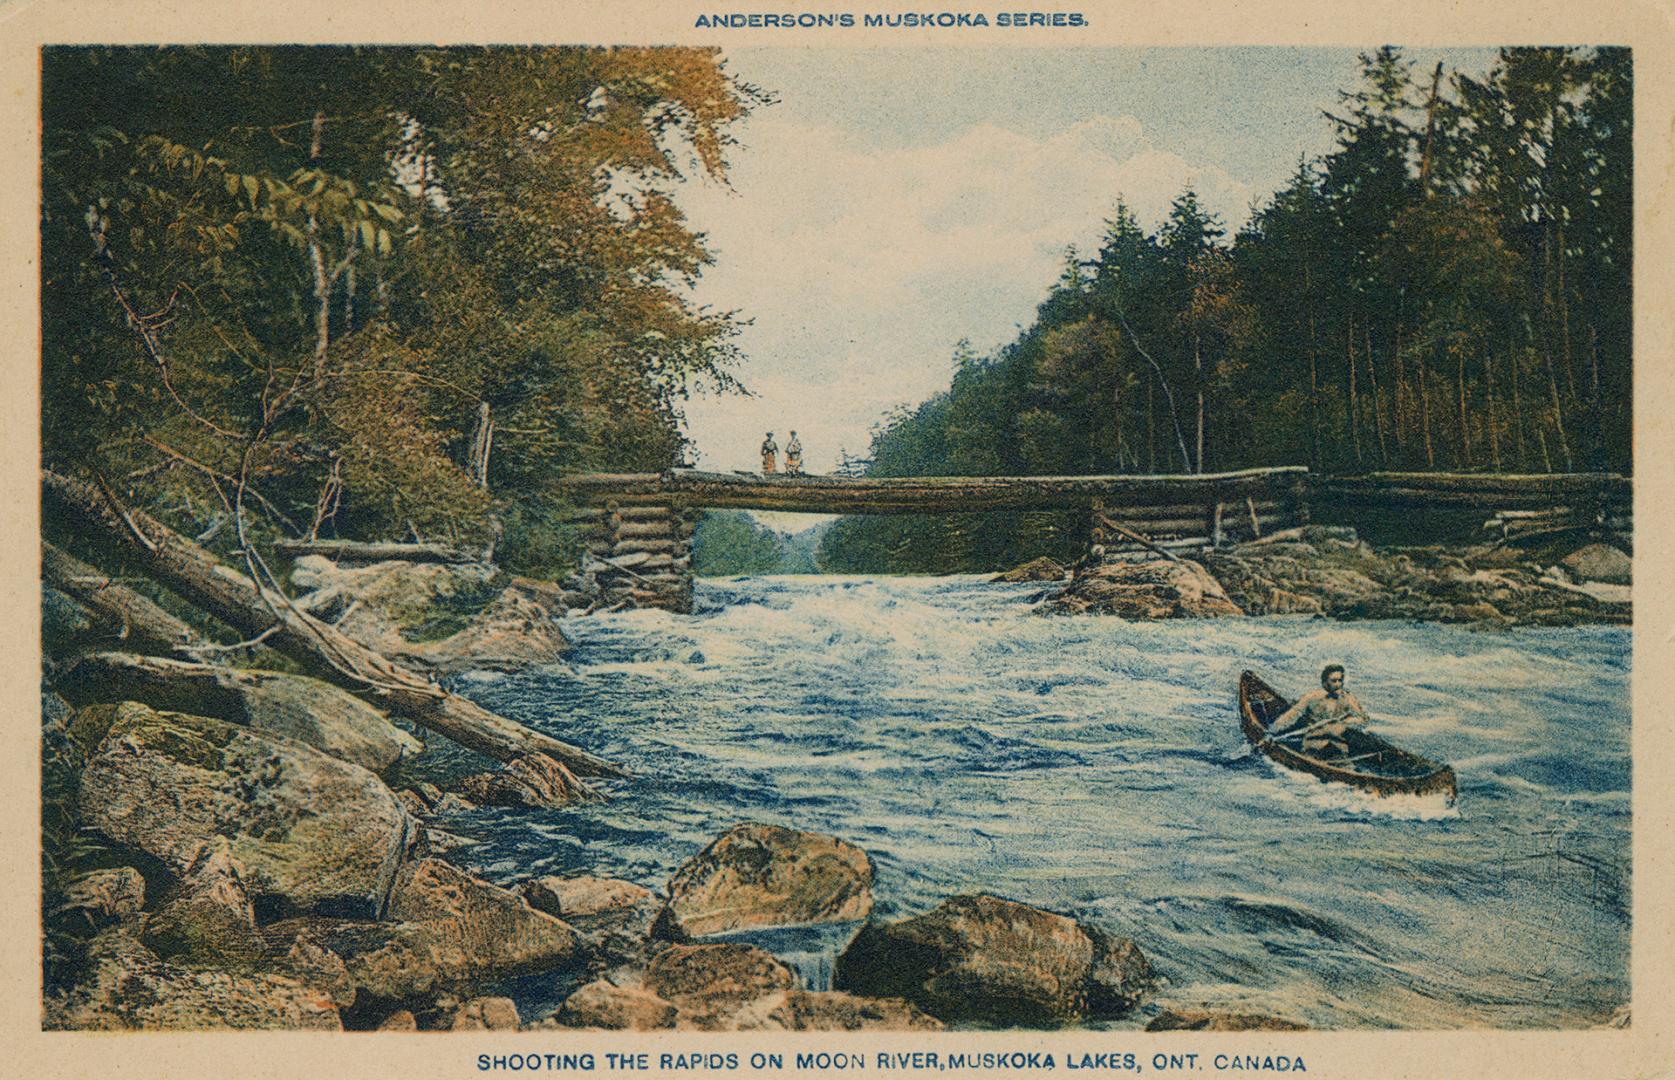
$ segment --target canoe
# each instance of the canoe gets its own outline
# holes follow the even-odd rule
[[[1346,733],[1347,755],[1319,757],[1303,752],[1299,745],[1269,738],[1268,724],[1287,710],[1292,704],[1252,672],[1244,671],[1239,682],[1239,699],[1242,731],[1257,751],[1283,767],[1317,776],[1323,781],[1342,783],[1383,796],[1402,794],[1425,796],[1442,793],[1450,806],[1457,796],[1456,779],[1451,768],[1399,748],[1370,733],[1353,728]]]

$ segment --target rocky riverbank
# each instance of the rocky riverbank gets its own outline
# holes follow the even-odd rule
[[[522,1027],[727,1030],[937,1029],[950,1024],[1044,1027],[1116,1017],[1131,1009],[1155,980],[1133,943],[1060,915],[989,896],[954,897],[924,915],[889,923],[871,921],[873,865],[864,851],[838,839],[771,825],[740,824],[697,853],[661,887],[583,876],[534,878],[506,888],[483,881],[445,858],[462,841],[427,825],[433,795],[393,790],[374,770],[272,727],[158,710],[132,701],[73,707],[49,695],[45,761],[50,812],[95,849],[91,856],[48,841],[45,1025],[54,1029],[506,1029]],[[835,990],[806,989],[790,965],[759,947],[714,937],[766,927],[821,924],[856,931],[836,962]],[[561,1003],[545,1015],[520,1016],[507,987],[543,980]],[[332,719],[319,716],[307,732],[336,729]]]
[[[664,882],[553,875],[493,885],[451,861],[473,841],[432,827],[436,818],[489,804],[562,815],[574,780],[547,758],[524,756],[438,786],[401,779],[425,743],[367,700],[302,674],[110,651],[109,628],[69,596],[49,597],[49,687],[44,694],[45,1025],[73,1029],[243,1028],[460,1029],[931,1030],[947,1026],[1044,1028],[1121,1020],[1158,985],[1149,961],[1131,941],[1073,918],[982,893],[948,897],[926,911],[886,921],[873,910],[871,858],[849,842],[774,825],[741,824],[718,837]],[[1158,556],[1084,561],[1042,610],[1156,618],[1306,613],[1337,618],[1415,618],[1494,626],[1628,621],[1629,558],[1598,544],[1540,559],[1503,548],[1375,550],[1347,530],[1308,526],[1201,556],[1201,561]],[[304,557],[291,576],[302,606],[353,639],[435,675],[562,662],[564,597],[552,588],[467,565],[383,563],[347,568]],[[791,962],[737,934],[827,925],[843,943],[832,961],[831,989],[807,986]],[[1156,1030],[1292,1028],[1290,1021],[1179,1001],[1152,1022]],[[1050,580],[1058,568],[1036,564],[1017,579]]]
[[[1041,611],[1054,614],[1108,614],[1131,619],[1282,614],[1310,614],[1342,619],[1405,619],[1499,627],[1631,623],[1631,558],[1617,547],[1593,542],[1565,550],[1526,550],[1505,546],[1375,548],[1344,527],[1306,526],[1189,558],[1143,552],[1090,560],[1077,567],[1067,585],[1044,600]]]

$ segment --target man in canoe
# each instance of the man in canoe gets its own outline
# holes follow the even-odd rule
[[[1291,741],[1300,737],[1302,750],[1306,753],[1317,756],[1343,755],[1348,752],[1348,745],[1344,737],[1350,726],[1347,721],[1357,719],[1366,722],[1369,718],[1354,696],[1344,689],[1346,669],[1340,664],[1329,664],[1323,668],[1320,676],[1321,688],[1305,694],[1269,726],[1271,737]]]

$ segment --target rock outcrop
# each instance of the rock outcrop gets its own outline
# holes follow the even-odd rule
[[[81,657],[55,674],[55,685],[78,704],[127,699],[159,709],[220,718],[265,734],[296,740],[337,758],[378,772],[423,749],[423,742],[389,722],[382,713],[342,689],[310,677],[275,672],[226,668],[175,660],[118,653],[104,653]]]
[[[1190,560],[1174,561],[1158,558],[1143,560],[1112,560],[1081,570],[1064,590],[1044,603],[1039,610],[1046,614],[1101,614],[1136,620],[1237,616],[1245,613],[1229,598],[1218,581],[1199,564]]]
[[[136,916],[143,910],[145,899],[145,881],[139,871],[130,866],[94,871],[78,878],[67,885],[56,907],[48,913],[50,917],[72,919],[79,927],[102,928]]]
[[[596,961],[610,966],[642,958],[665,903],[657,894],[632,882],[589,876],[566,877],[548,876],[525,882],[519,891],[530,906],[562,920],[574,929]]]
[[[525,755],[508,762],[502,769],[468,776],[457,782],[455,793],[474,805],[485,806],[555,807],[592,798],[591,794],[563,764],[543,755]]]
[[[868,923],[837,961],[833,986],[870,997],[902,997],[943,1022],[976,1022],[998,1026],[1051,1027],[1082,1020],[1115,1017],[1131,1008],[1153,981],[1148,963],[1133,944],[1059,915],[997,897],[978,895],[951,898],[931,912],[893,924]]]
[[[685,936],[699,937],[745,928],[853,921],[865,918],[872,911],[872,863],[861,849],[835,838],[766,824],[746,823],[733,827],[680,868],[669,883],[668,926]]]
[[[1565,557],[1559,563],[1575,581],[1620,585],[1632,585],[1632,558],[1613,545],[1595,543],[1584,546]]]
[[[1145,1026],[1147,1032],[1174,1031],[1309,1031],[1307,1025],[1263,1015],[1199,1009],[1184,1008],[1164,1010]]]
[[[316,917],[284,920],[262,928],[270,956],[306,957],[307,966],[292,968],[304,974],[314,972],[321,981],[335,983],[339,963],[349,986],[366,998],[398,1004],[491,981],[561,969],[578,959],[579,937],[564,922],[529,907],[515,893],[481,881],[441,860],[423,859],[403,867],[392,889],[387,921],[342,920]]]
[[[1029,561],[996,576],[991,580],[997,583],[1051,582],[1063,580],[1067,572],[1064,566],[1049,557],[1041,557]]]
[[[474,670],[513,670],[528,666],[560,662],[569,647],[556,622],[565,609],[558,587],[524,578],[497,579],[494,568],[481,564],[445,564],[393,561],[343,567],[319,555],[297,558],[290,579],[295,587],[308,593],[298,602],[313,613],[337,620],[337,628],[357,641],[400,662],[445,674]]]
[[[679,1012],[675,1005],[638,985],[622,986],[603,979],[586,984],[573,992],[546,1026],[590,1029],[643,1031],[675,1028]]]
[[[310,912],[368,918],[379,916],[416,827],[393,794],[370,772],[300,743],[207,718],[162,712],[134,703],[84,708],[71,723],[71,737],[79,746],[93,746],[81,777],[79,804],[84,821],[116,842],[148,853],[181,877],[196,864],[206,837],[225,836],[253,905],[269,917]]]
[[[734,1014],[733,1025],[736,1030],[839,1031],[875,1030],[904,1031],[941,1030],[944,1024],[910,1003],[900,998],[864,998],[841,992],[812,992],[801,990],[787,990],[764,996],[745,1005]]]
[[[265,949],[256,929],[254,910],[244,882],[243,870],[231,854],[231,845],[225,838],[216,837],[202,843],[197,854],[183,874],[175,893],[145,918],[140,940],[159,958],[192,967],[213,967],[243,972],[255,969]]]
[[[736,943],[674,945],[655,955],[642,977],[645,990],[677,1006],[679,1026],[708,1030],[730,1030],[735,1024],[735,1014],[748,1004],[771,993],[796,988],[797,980],[790,968],[760,948]]]
[[[194,970],[162,961],[123,929],[106,930],[87,944],[82,976],[68,991],[46,998],[44,1027],[63,1030],[190,1030],[224,1028],[289,1030],[342,1028],[338,1008],[329,995],[289,977]]]
[[[1609,584],[1578,585],[1513,548],[1499,547],[1374,549],[1345,527],[1304,526],[1203,556],[1205,566],[1222,583],[1229,597],[1251,615],[1308,613],[1347,619],[1410,619],[1495,626],[1520,625],[1571,625],[1594,622],[1621,623],[1631,619],[1626,588]],[[1622,553],[1603,545],[1592,545],[1571,556],[1590,572],[1618,575],[1622,565],[1607,552]]]

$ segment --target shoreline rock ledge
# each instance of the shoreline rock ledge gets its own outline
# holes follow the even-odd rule
[[[945,1023],[971,1022],[1002,1027],[1041,1028],[1119,1016],[1131,1009],[1156,982],[1148,961],[1133,943],[1065,916],[989,895],[953,896],[928,913],[893,924],[868,923],[839,957],[834,971],[833,988],[865,996],[903,998]]]

